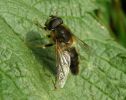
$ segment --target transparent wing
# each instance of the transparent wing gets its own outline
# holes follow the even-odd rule
[[[89,58],[92,54],[93,53],[93,49],[87,44],[83,41],[74,35],[73,36],[75,43],[75,45],[74,45],[79,55],[82,59],[89,59]]]
[[[56,48],[57,54],[57,72],[55,86],[57,88],[63,88],[65,84],[69,73],[70,67],[70,63],[71,61],[69,52],[67,51],[62,50],[57,44],[57,50]]]

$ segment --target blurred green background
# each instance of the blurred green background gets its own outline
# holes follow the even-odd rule
[[[126,46],[126,0],[96,0],[99,8],[96,11],[95,9],[95,14],[96,14],[98,18],[100,18],[103,23],[104,21],[105,27],[106,25],[109,30],[111,34],[117,42],[124,46],[125,48]]]

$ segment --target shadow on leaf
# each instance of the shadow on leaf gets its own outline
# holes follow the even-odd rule
[[[45,49],[41,47],[37,47],[38,45],[40,46],[45,45],[44,41],[45,42],[44,38],[41,38],[40,34],[36,32],[32,31],[30,32],[28,32],[26,36],[26,41],[27,45],[32,51],[35,56],[35,57],[39,63],[40,63],[43,67],[44,65],[43,70],[48,69],[51,73],[55,75],[56,71],[55,69],[56,67],[55,61],[56,62],[55,60],[56,56],[55,58],[55,53],[54,49],[55,51],[54,47],[50,47],[46,48]]]

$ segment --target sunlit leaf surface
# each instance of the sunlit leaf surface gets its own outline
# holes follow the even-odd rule
[[[107,30],[104,26],[93,17],[92,13],[97,7],[94,0],[0,0],[0,99],[3,100],[125,100],[126,98],[126,50],[123,48],[112,39]],[[56,68],[55,55],[55,47],[51,47],[46,49],[30,47],[26,44],[30,42],[33,46],[37,44],[48,43],[49,41],[45,36],[46,32],[38,27],[35,23],[36,20],[43,26],[49,15],[54,14],[63,18],[64,22],[71,30],[76,36],[87,43],[91,48],[92,52],[86,55],[82,52],[86,50],[81,47],[79,54],[82,55],[80,62],[80,72],[78,76],[74,76],[70,74],[64,88],[62,89],[54,90],[53,82],[55,79]]]

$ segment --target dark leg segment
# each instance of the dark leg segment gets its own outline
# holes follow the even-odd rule
[[[51,44],[46,44],[45,47],[50,47],[54,45],[53,43],[49,43]]]

